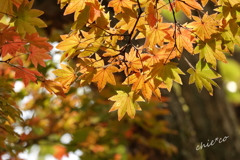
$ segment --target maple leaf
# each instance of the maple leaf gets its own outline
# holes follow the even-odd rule
[[[83,26],[86,25],[86,24],[88,21],[90,14],[90,6],[86,5],[83,10],[82,10],[78,16],[76,21],[74,22],[72,26],[72,30],[74,30],[74,29],[78,30],[82,29]]]
[[[44,80],[42,83],[42,87],[47,88],[45,89],[51,93],[51,94],[53,93],[57,95],[59,95],[63,97],[65,97],[65,95],[63,89],[63,85],[62,87],[61,83],[50,80]]]
[[[94,4],[99,3],[98,1],[94,0],[58,0],[58,3],[62,4],[61,5],[61,10],[67,3],[68,5],[65,10],[64,15],[68,15],[69,14],[74,13],[74,20],[76,21],[84,8],[85,8],[87,3],[88,3],[89,6],[91,4],[89,3]]]
[[[180,78],[179,74],[185,74],[176,66],[177,64],[178,63],[170,62],[166,64],[165,64],[161,61],[162,62],[157,63],[152,66],[153,67],[150,73],[149,74],[150,77],[152,78],[156,77],[158,79],[162,82],[164,82],[168,90],[170,91],[172,87],[172,82],[173,80],[178,83],[181,84],[182,84],[181,78]]]
[[[145,48],[149,46],[149,47],[153,49],[154,48],[156,44],[160,46],[162,46],[162,45],[164,41],[165,36],[169,35],[168,34],[166,31],[170,26],[170,24],[168,23],[157,23],[159,24],[155,27],[151,28],[148,27],[146,31],[146,38],[144,46]]]
[[[136,117],[135,116],[136,110],[142,110],[137,102],[144,102],[144,100],[141,96],[137,95],[132,91],[128,93],[127,93],[123,91],[117,91],[117,95],[115,95],[109,98],[109,100],[114,101],[116,101],[113,105],[109,111],[110,112],[117,110],[118,110],[118,120],[120,121],[122,119],[126,112],[132,118]]]
[[[54,80],[60,82],[62,85],[65,93],[67,93],[69,91],[70,87],[71,84],[75,81],[77,76],[76,75],[72,67],[69,66],[65,64],[60,64],[62,69],[57,69],[52,72],[57,76],[59,76]]]
[[[129,35],[134,29],[135,32],[137,28],[138,29],[143,30],[141,29],[145,28],[144,26],[146,22],[145,23],[145,18],[141,16],[140,18],[136,10],[123,7],[124,12],[122,13],[117,14],[115,17],[119,20],[120,20],[115,26],[115,28],[120,28],[121,30],[128,31]],[[137,24],[135,23],[137,22]],[[135,25],[136,24],[136,27]]]
[[[80,80],[80,87],[87,85],[89,85],[91,82],[94,75],[95,73],[96,75],[96,69],[93,65],[95,61],[94,59],[90,58],[82,58],[79,60],[79,64],[78,62],[77,67],[80,67],[79,73],[83,74],[77,79]]]
[[[14,67],[10,68],[14,71],[15,71],[15,77],[13,78],[17,79],[22,78],[23,81],[26,87],[28,85],[30,81],[32,81],[36,83],[37,83],[37,76],[42,76],[42,74],[37,71],[30,70],[26,68],[18,66],[19,67]]]
[[[18,37],[20,35],[15,31],[15,27],[10,27],[7,25],[0,23],[0,47],[4,44],[9,41],[13,41],[14,39],[14,37]]]
[[[34,33],[38,32],[37,31],[34,26],[38,26],[39,28],[46,27],[48,26],[40,19],[36,17],[40,16],[45,12],[35,9],[31,9],[34,2],[34,0],[33,0],[29,2],[25,1],[17,8],[15,7],[13,11],[14,11],[14,15],[15,17],[11,19],[11,20],[17,28],[18,33],[23,37],[24,37],[26,33],[30,33],[30,34]]]
[[[94,3],[86,2],[87,5],[90,6],[90,10],[89,13],[90,11],[89,15],[90,13],[89,18],[89,22],[92,23],[96,20],[97,20],[97,18],[101,16],[102,7],[101,6],[98,0],[94,0],[96,1]]]
[[[30,50],[30,53],[28,59],[29,60],[34,64],[35,68],[37,68],[38,64],[39,64],[44,67],[46,66],[44,60],[48,60],[53,58],[48,54],[47,53],[48,51],[43,48],[39,48],[33,45],[30,45],[29,52]]]
[[[67,37],[67,35],[62,36],[60,37],[64,40],[63,41],[59,43],[56,47],[58,49],[65,51],[61,58],[61,62],[66,58],[72,57],[76,55],[75,53],[78,46],[80,42],[80,38],[79,38],[78,34],[74,34],[69,37]]]
[[[176,12],[180,11],[180,10],[184,12],[184,13],[187,17],[191,18],[191,10],[203,10],[203,9],[199,3],[194,0],[176,0],[175,2],[175,6]]]
[[[193,28],[193,30],[199,38],[203,41],[206,39],[211,39],[211,35],[218,32],[217,26],[219,26],[219,22],[216,18],[216,16],[217,14],[208,15],[206,12],[202,18],[202,19],[198,17],[194,16],[192,16],[195,21],[196,22],[192,22],[187,25],[188,28]]]
[[[87,0],[80,0],[82,1],[76,0],[69,0],[71,1],[67,0],[68,1],[64,0],[61,0],[58,2],[62,4],[60,5],[64,4],[66,5],[68,2],[68,5],[65,10],[64,15],[66,15],[70,14],[74,12],[78,12],[82,10],[85,6],[86,5],[85,2],[89,1]],[[61,10],[62,9],[64,6],[61,6]],[[76,16],[77,18],[77,15]]]
[[[213,85],[219,88],[219,87],[216,82],[215,82],[211,79],[215,79],[221,77],[221,75],[211,69],[210,64],[205,62],[206,61],[200,60],[196,65],[196,70],[195,70],[192,68],[191,68],[186,71],[190,74],[189,83],[190,84],[195,83],[196,86],[199,92],[202,90],[203,86],[209,91],[210,95],[213,95],[213,90],[212,85]]]
[[[191,33],[192,32],[188,30],[183,28],[184,27],[180,27],[176,33],[176,38],[177,52],[177,56],[180,57],[181,57],[181,55],[184,47],[189,53],[191,53],[192,55],[193,51],[193,43],[195,39]]]
[[[132,72],[139,72],[139,68],[140,70],[143,66],[142,62],[141,64],[141,59],[137,57],[137,52],[139,51],[137,51],[133,48],[132,47],[130,51],[127,55],[127,53],[125,53],[125,58],[127,62],[126,64],[128,65],[126,67],[124,62],[124,65],[122,69],[125,69],[125,74],[127,75]]]
[[[26,42],[24,42],[19,38],[21,37],[16,36],[14,37],[12,38],[14,38],[13,41],[6,41],[5,44],[3,44],[1,48],[2,48],[2,52],[1,56],[4,57],[9,53],[11,56],[15,56],[16,52],[22,52],[22,53],[26,52],[25,48],[22,46],[26,44]]]
[[[121,53],[119,51],[119,46],[118,45],[114,48],[100,48],[104,51],[106,52],[103,54],[104,57],[115,56]]]
[[[114,11],[116,14],[122,12],[124,12],[122,8],[123,7],[127,8],[132,9],[132,5],[137,3],[135,2],[134,2],[131,0],[111,0],[108,5],[108,7],[113,7]]]
[[[39,37],[39,34],[38,33],[28,34],[27,32],[25,39],[26,37],[26,39],[30,44],[35,46],[39,48],[43,48],[48,51],[49,51],[54,47],[46,41],[48,41],[49,40],[45,37]]]
[[[222,23],[224,24],[222,25],[220,31],[221,29],[221,36],[222,44],[224,47],[222,48],[227,48],[227,49],[231,54],[234,53],[235,44],[240,46],[240,39],[239,34],[240,36],[240,30],[238,25],[236,21],[236,19],[232,19],[227,22],[226,22],[225,18]]]
[[[211,63],[213,68],[216,69],[216,64],[217,66],[216,59],[221,61],[225,63],[227,63],[227,60],[225,54],[223,52],[221,45],[222,42],[220,41],[216,41],[216,39],[210,39],[212,40],[208,40],[205,42],[200,41],[198,46],[195,47],[194,52],[195,53],[200,53],[199,57],[201,58],[199,59],[205,58],[208,63]]]
[[[158,87],[155,87],[155,85],[153,81],[153,79],[149,80],[148,79],[148,74],[146,73],[134,73],[126,78],[124,82],[121,84],[126,85],[133,84],[131,90],[135,92],[136,94],[140,89],[145,99],[148,101],[151,99],[152,95],[152,92],[160,101],[161,99],[161,95],[160,91]]]
[[[116,82],[113,74],[114,72],[118,72],[118,68],[114,66],[108,66],[106,67],[104,66],[100,68],[97,68],[97,72],[94,76],[92,80],[92,82],[97,82],[97,84],[99,92],[102,91],[102,90],[105,86],[107,82],[113,85],[116,85]]]
[[[146,15],[147,13],[147,18],[146,16],[149,25],[150,27],[154,27],[157,21],[157,17],[156,13],[157,15],[157,10],[156,10],[154,5],[152,4],[154,3],[149,3],[149,5],[147,9],[148,9]]]
[[[159,62],[163,60],[164,61],[168,60],[167,61],[167,62],[176,57],[176,51],[171,49],[175,46],[174,45],[173,43],[169,43],[166,45],[164,45],[160,48],[158,48],[154,47],[153,49],[149,49],[148,53],[150,54],[144,54],[143,57],[148,56],[149,58],[145,61],[143,62],[145,67],[149,68],[152,68],[152,64],[153,66],[154,64]],[[141,58],[144,59],[146,58]]]
[[[94,34],[88,34],[87,32],[81,31],[80,35],[79,34],[79,32],[73,33],[70,36],[66,35],[61,36],[61,38],[64,40],[58,44],[56,48],[65,51],[61,58],[61,62],[62,61],[67,58],[68,59],[72,58],[75,56],[79,55],[79,57],[83,57],[88,56],[94,53],[94,51],[97,51],[101,44],[101,40],[102,41],[104,37],[103,37],[96,39],[94,38]],[[83,36],[79,37],[81,35]]]
[[[91,82],[93,78],[93,77],[97,72],[96,73],[97,70],[93,67],[88,67],[84,70],[86,71],[80,76],[78,80],[80,80],[80,87],[87,85],[89,85]]]

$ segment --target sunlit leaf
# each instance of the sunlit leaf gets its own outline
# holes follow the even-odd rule
[[[137,102],[143,102],[144,100],[141,96],[137,95],[133,92],[125,93],[127,92],[121,91],[117,91],[117,95],[110,97],[109,100],[114,101],[116,101],[113,105],[111,109],[108,111],[111,112],[117,110],[118,110],[118,120],[120,121],[122,119],[126,112],[132,118],[136,117],[135,116],[136,110],[141,110],[141,109]]]

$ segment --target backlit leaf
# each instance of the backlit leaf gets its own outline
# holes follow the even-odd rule
[[[59,76],[54,80],[60,82],[62,85],[65,93],[67,93],[69,91],[70,87],[71,84],[75,81],[77,76],[76,75],[72,67],[69,66],[65,64],[60,64],[62,69],[57,69],[52,72],[57,76]]]
[[[32,34],[37,32],[37,30],[35,28],[35,26],[40,27],[38,28],[47,27],[47,25],[40,19],[36,17],[38,17],[44,13],[45,12],[35,9],[31,9],[34,2],[34,0],[33,0],[29,2],[24,1],[19,8],[15,8],[14,11],[14,15],[15,17],[11,20],[13,21],[15,26],[17,27],[17,31],[23,36],[25,36],[26,33]]]
[[[47,53],[48,51],[43,48],[39,48],[33,45],[30,45],[29,52],[30,50],[30,53],[28,59],[29,60],[34,64],[35,68],[37,68],[38,64],[39,64],[44,67],[46,66],[44,60],[48,60],[53,58],[48,54]]]
[[[65,97],[64,91],[63,90],[63,86],[58,82],[57,82],[50,80],[44,80],[42,83],[42,87],[47,88],[45,89],[51,93],[51,94],[53,93],[57,95],[59,95],[63,97]]]
[[[114,101],[116,101],[113,105],[109,111],[110,112],[117,110],[118,110],[118,120],[120,121],[122,119],[126,112],[132,118],[136,117],[135,116],[136,110],[142,110],[137,102],[142,102],[145,100],[140,96],[132,92],[127,93],[123,91],[117,91],[117,95],[110,97],[109,100]]]
[[[18,66],[20,67],[14,67],[11,69],[15,71],[15,77],[13,78],[17,79],[22,78],[23,81],[26,87],[28,85],[30,81],[32,81],[36,83],[37,83],[37,76],[42,76],[42,74],[37,71],[30,70],[26,68],[22,67]]]
[[[196,68],[196,70],[195,70],[191,68],[186,71],[190,74],[189,83],[190,84],[195,83],[196,86],[199,92],[201,91],[204,86],[207,90],[208,90],[210,95],[213,95],[213,90],[212,85],[213,85],[219,88],[219,87],[216,82],[215,83],[212,79],[218,78],[222,76],[218,74],[218,73],[211,69],[210,65],[203,60],[201,60],[197,63]]]

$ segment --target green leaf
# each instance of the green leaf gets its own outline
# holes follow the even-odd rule
[[[12,20],[17,28],[17,30],[20,34],[20,35],[24,37],[26,33],[32,34],[38,31],[36,29],[35,26],[36,26],[40,28],[44,27],[48,27],[47,26],[41,19],[37,18],[38,17],[44,13],[45,12],[35,9],[31,9],[34,2],[34,0],[33,0],[28,3],[26,3],[26,1],[23,2],[18,9],[15,6],[14,11],[14,16],[15,16]]]
[[[232,19],[228,21],[228,23],[224,25],[221,33],[222,43],[222,45],[226,47],[231,54],[235,53],[234,52],[234,49],[235,45],[239,45],[240,47],[240,30],[238,25],[236,21],[236,19]]]
[[[172,87],[172,82],[173,80],[178,83],[181,84],[182,84],[181,77],[180,78],[179,74],[185,74],[176,66],[177,64],[178,63],[170,62],[166,64],[160,62],[153,65],[153,68],[149,75],[152,77],[155,77],[161,81],[164,82],[167,87],[168,90],[170,91]]]
[[[191,68],[186,71],[190,74],[189,83],[190,84],[195,83],[196,86],[199,92],[202,90],[203,86],[208,90],[210,95],[213,95],[213,90],[212,85],[213,85],[219,88],[219,87],[216,82],[215,83],[212,79],[218,78],[222,76],[213,70],[211,68],[210,64],[205,62],[206,61],[201,60],[197,63],[196,68],[196,70],[195,70],[192,68]]]
[[[221,47],[221,41],[216,41],[216,39],[211,39],[209,40],[205,40],[205,42],[201,41],[200,41],[198,46],[194,49],[194,53],[200,53],[200,59],[206,59],[207,62],[212,64],[213,69],[216,69],[216,59],[221,61],[225,63],[227,63],[227,60],[225,55]]]

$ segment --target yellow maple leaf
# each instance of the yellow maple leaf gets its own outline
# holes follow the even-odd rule
[[[141,96],[137,95],[132,91],[128,93],[127,93],[123,91],[117,91],[117,95],[115,95],[109,98],[109,100],[114,101],[116,101],[113,105],[109,111],[110,112],[117,110],[118,110],[118,120],[120,121],[122,119],[126,112],[132,118],[136,117],[135,116],[136,110],[142,110],[137,102],[144,102],[144,100]]]
[[[180,10],[184,12],[184,14],[190,18],[191,18],[192,14],[191,15],[191,10],[203,10],[203,9],[199,3],[194,0],[176,0],[175,2],[175,6],[176,12],[180,11]]]
[[[65,64],[60,64],[62,69],[57,69],[52,72],[57,76],[59,76],[54,80],[60,82],[62,85],[65,93],[67,93],[69,91],[70,87],[71,84],[75,81],[77,76],[76,75],[72,67],[69,66]]]
[[[137,3],[135,2],[134,2],[131,0],[111,0],[108,5],[108,7],[113,7],[114,10],[116,14],[122,12],[124,12],[122,8],[123,7],[129,8],[132,9],[132,5]]]

